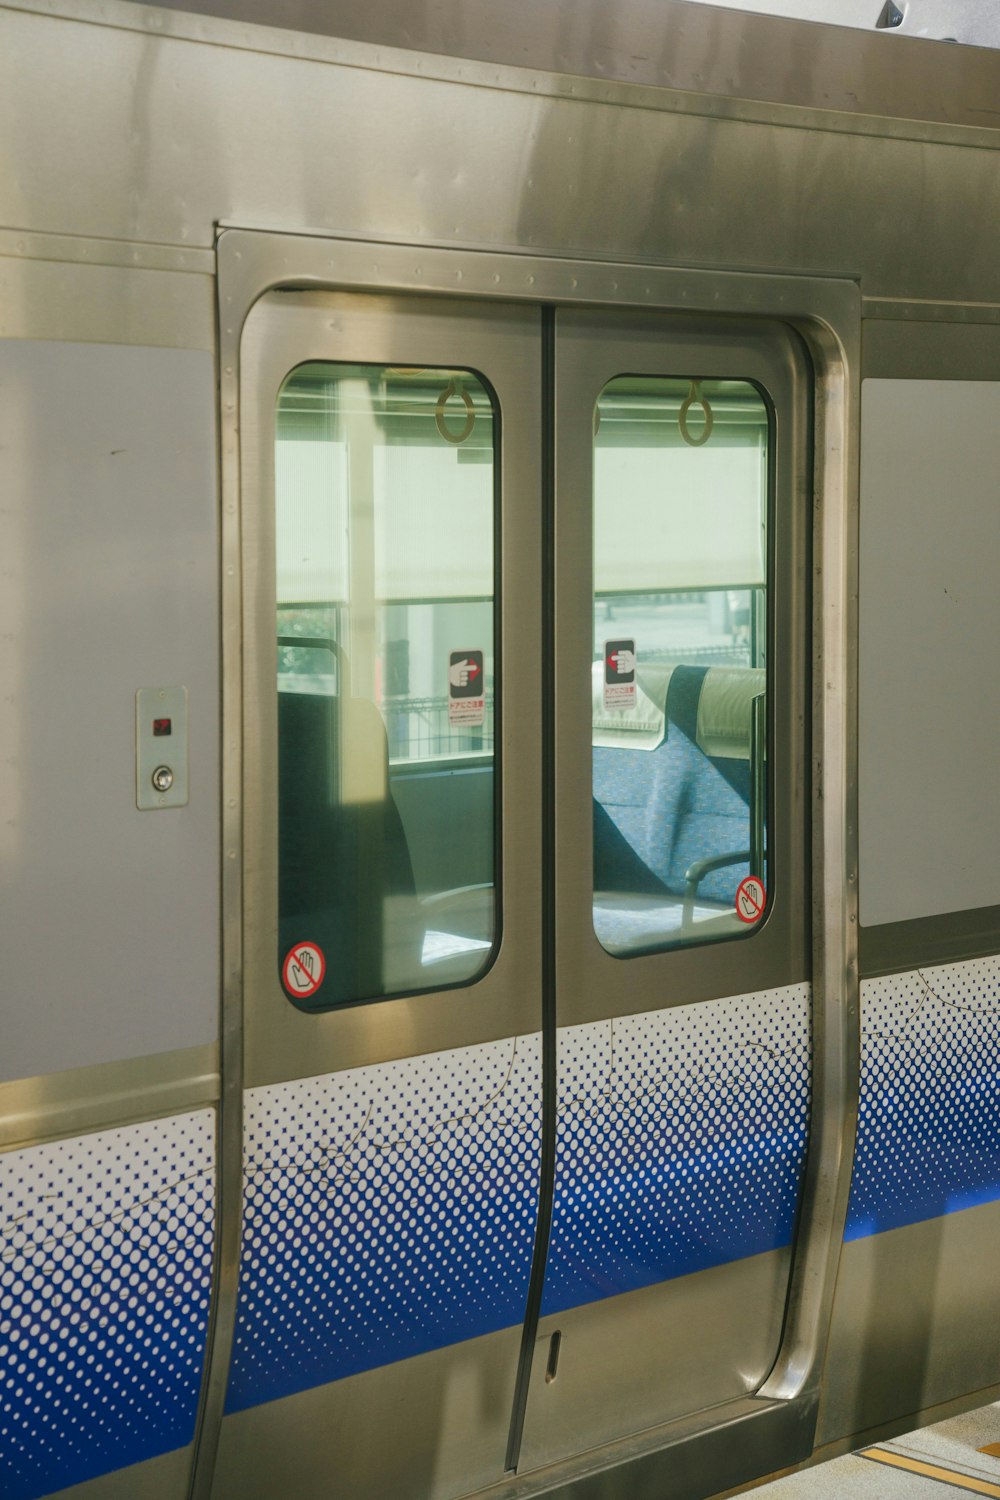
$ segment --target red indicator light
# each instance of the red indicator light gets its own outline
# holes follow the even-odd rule
[[[172,733],[172,720],[169,718],[161,718],[153,720],[153,733],[154,737],[170,736]]]

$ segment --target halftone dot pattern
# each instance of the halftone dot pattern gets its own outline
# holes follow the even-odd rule
[[[523,1320],[535,1230],[540,1153],[540,1040],[536,1035],[252,1090],[246,1095],[245,1202],[238,1312],[227,1409],[234,1411],[515,1324]]]
[[[811,1043],[809,986],[800,985],[568,1029],[559,1034],[559,1103],[555,1202],[543,1310],[554,1312],[787,1245],[792,1238],[808,1130]]]
[[[0,1492],[5,1500],[30,1500],[189,1444],[193,1436],[204,1359],[214,1240],[214,1111],[206,1110],[0,1155]]]
[[[1000,956],[863,981],[860,1109],[851,1196],[845,1238],[852,1240],[1000,1198]]]

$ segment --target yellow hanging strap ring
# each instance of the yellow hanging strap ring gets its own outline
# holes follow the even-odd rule
[[[435,409],[435,418],[438,431],[447,442],[457,445],[463,443],[472,433],[475,422],[475,414],[473,400],[466,391],[461,388],[453,378],[439,396]],[[448,428],[445,416],[447,403],[453,397],[459,397],[465,404],[465,420],[460,432],[454,432]]]
[[[693,447],[700,447],[707,443],[713,430],[714,416],[708,399],[701,393],[699,380],[691,380],[689,393],[680,408],[678,419],[679,431],[685,443]],[[693,405],[700,405],[704,419],[704,426],[700,436],[693,436],[689,430],[687,420],[689,411]]]

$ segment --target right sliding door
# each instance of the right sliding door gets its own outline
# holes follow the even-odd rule
[[[520,1466],[522,1470],[745,1396],[763,1384],[779,1350],[797,1235],[811,1096],[809,821],[810,618],[809,373],[800,341],[782,325],[572,310],[556,317],[554,463],[554,960],[557,1037],[555,1181],[543,1298]]]

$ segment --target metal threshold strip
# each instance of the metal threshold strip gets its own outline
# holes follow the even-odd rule
[[[971,1475],[935,1464],[909,1457],[886,1448],[873,1447],[860,1450],[857,1456],[949,1485],[954,1488],[984,1496],[995,1497],[1000,1500],[1000,1483],[978,1478]]]

